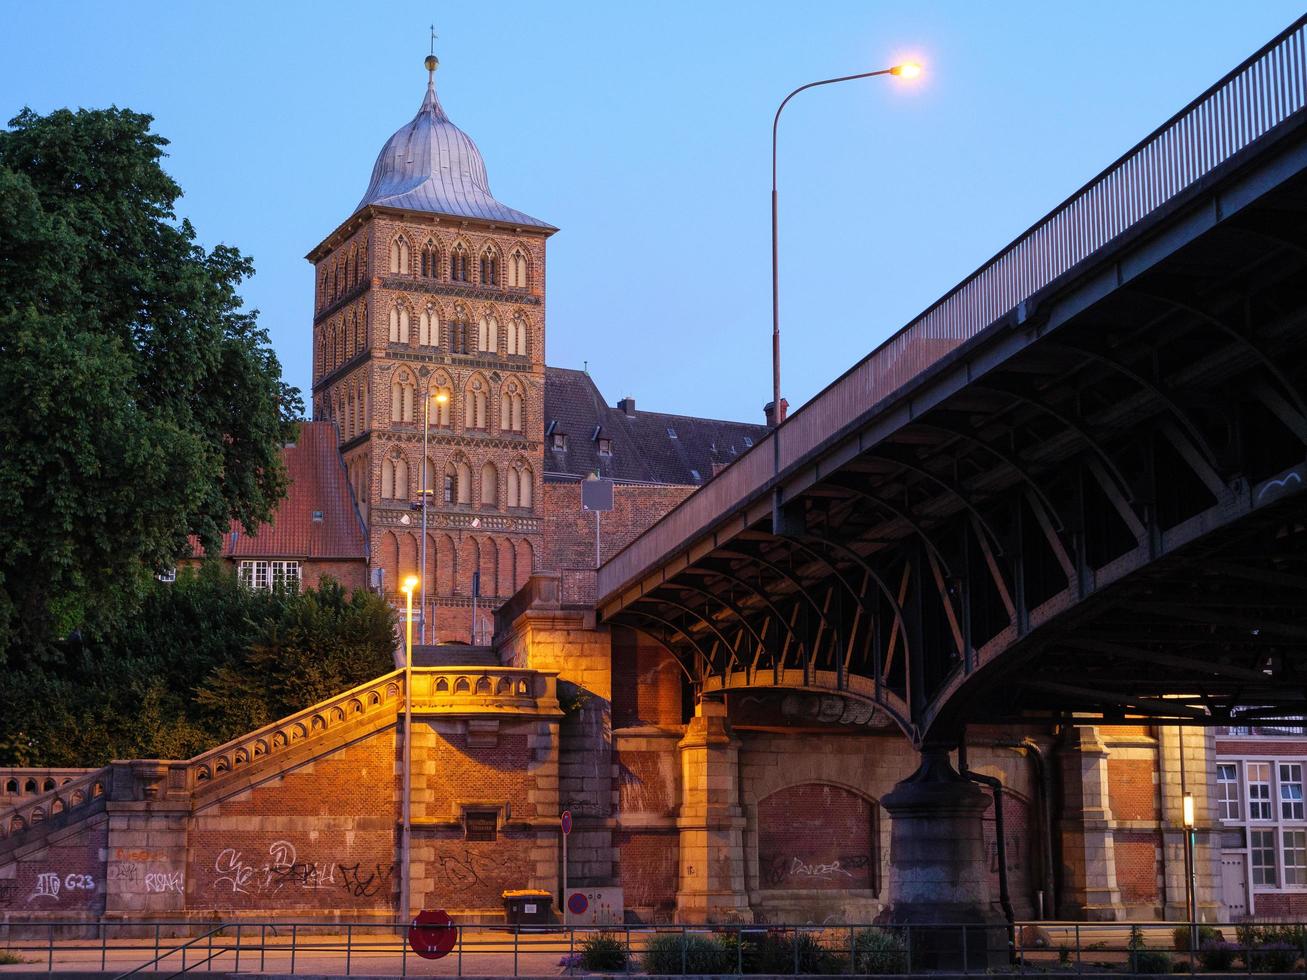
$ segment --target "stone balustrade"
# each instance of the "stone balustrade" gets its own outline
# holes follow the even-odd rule
[[[68,779],[61,779],[54,788],[15,800],[13,805],[0,812],[0,839],[5,839],[29,827],[37,825],[54,816],[84,808],[103,797],[109,784],[110,768],[105,768],[91,770],[77,770],[81,774]]]
[[[467,716],[480,715],[512,715],[532,717],[559,717],[562,713],[557,701],[556,673],[509,667],[442,667],[438,668],[415,668],[413,672],[413,711],[418,714]]]

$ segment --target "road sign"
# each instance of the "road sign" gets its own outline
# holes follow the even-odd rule
[[[587,896],[582,892],[574,892],[567,898],[567,910],[574,915],[579,916],[584,914],[589,909],[589,904]]]
[[[560,822],[563,835],[570,835],[572,828],[572,815],[570,810],[564,810],[561,815]]]
[[[582,510],[587,511],[611,511],[613,507],[613,480],[604,478],[584,479],[581,484]]]
[[[457,942],[458,930],[445,910],[422,910],[412,921],[409,931],[409,946],[419,956],[428,959],[439,959],[451,952]]]

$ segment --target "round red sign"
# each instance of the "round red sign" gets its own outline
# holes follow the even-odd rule
[[[569,835],[572,829],[572,815],[570,810],[565,810],[561,813],[560,822],[561,828],[563,835]]]
[[[410,948],[419,956],[429,959],[438,959],[444,957],[454,949],[458,935],[458,929],[444,910],[422,910],[411,922],[408,939]]]

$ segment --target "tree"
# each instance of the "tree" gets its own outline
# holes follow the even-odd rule
[[[190,553],[192,535],[211,549],[234,518],[250,528],[266,521],[286,488],[280,453],[289,421],[303,413],[298,391],[282,384],[279,364],[253,312],[244,311],[236,287],[253,272],[250,260],[231,247],[201,248],[188,221],[177,222],[174,205],[182,190],[159,165],[167,141],[150,130],[151,117],[120,109],[20,113],[0,135],[0,447],[0,665],[21,666],[58,656],[57,642],[75,628],[90,639],[123,622],[146,593],[153,575]]]
[[[196,570],[181,570],[174,584],[152,582],[131,622],[114,630],[108,637],[76,646],[66,658],[0,672],[0,705],[4,705],[4,730],[0,732],[0,766],[97,766],[119,758],[186,758],[394,669],[396,614],[381,597],[363,590],[349,593],[329,578],[304,593],[248,589],[217,561]]]

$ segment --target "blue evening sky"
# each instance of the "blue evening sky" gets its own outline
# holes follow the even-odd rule
[[[782,337],[785,395],[797,407],[1298,15],[1302,5],[1288,0],[1151,2],[741,2],[443,3],[433,2],[21,3],[5,2],[0,111],[116,104],[151,113],[171,145],[166,166],[187,192],[179,207],[207,243],[228,242],[253,256],[258,272],[243,293],[269,330],[290,382],[309,392],[312,279],[303,255],[350,213],[365,189],[378,149],[416,111],[424,91],[429,22],[437,24],[438,89],[449,116],[479,143],[497,198],[562,228],[549,244],[547,359],[553,365],[589,368],[610,402],[630,393],[641,408],[760,421],[770,389],[769,141],[772,112],[786,91],[809,80],[886,66],[911,53],[928,67],[918,84],[878,78],[805,92],[787,107],[781,128]]]

